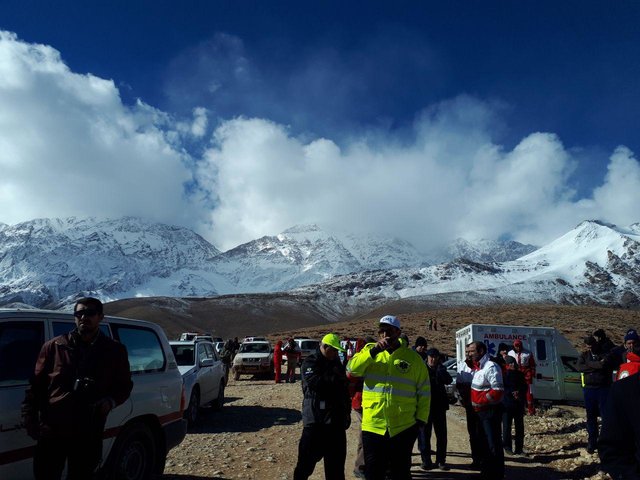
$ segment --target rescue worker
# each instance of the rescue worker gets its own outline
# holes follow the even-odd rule
[[[362,423],[365,464],[365,479],[370,480],[383,480],[387,472],[393,480],[410,480],[411,459],[412,449],[417,437],[418,426],[424,424],[428,419],[430,407],[430,383],[426,366],[418,354],[400,342],[401,329],[400,322],[395,316],[387,315],[379,320],[378,343],[369,343],[349,361],[347,370],[352,376],[365,378],[362,397],[363,415]]]
[[[482,480],[495,480],[504,478],[504,455],[501,437],[502,401],[504,391],[502,373],[501,368],[494,362],[490,360],[486,346],[483,342],[477,341],[468,344],[465,349],[466,359],[458,365],[458,371],[456,386],[461,396],[462,402],[467,414],[467,428],[469,433],[471,452],[473,461],[471,469],[480,469]]]
[[[339,336],[332,332],[323,337],[316,352],[307,357],[302,364],[301,371],[303,398],[302,413],[303,429],[298,448],[298,460],[294,472],[294,480],[306,480],[312,474],[316,464],[320,459],[324,459],[325,480],[345,480],[344,469],[346,454],[346,430],[350,425],[350,414],[351,408],[348,390],[348,382],[344,368],[339,359],[338,352],[342,349]]]
[[[277,384],[281,382],[282,364],[282,359],[283,355],[282,348],[282,340],[278,340],[274,348],[274,357],[273,355],[274,363],[274,371],[275,383]]]
[[[533,355],[527,350],[523,348],[523,344],[520,339],[516,339],[513,343],[513,349],[509,351],[508,355],[512,356],[515,359],[519,369],[524,375],[527,386],[526,403],[527,401],[527,410],[529,415],[535,415],[535,409],[534,400],[532,392],[532,384],[535,377],[536,369],[535,361]]]
[[[69,333],[53,338],[42,346],[22,407],[23,421],[28,435],[36,441],[33,463],[34,479],[60,479],[66,462],[67,466],[67,480],[86,480],[92,477],[101,460],[104,428],[107,417],[112,410],[127,400],[133,387],[126,347],[106,336],[100,329],[100,324],[104,318],[103,305],[97,298],[88,297],[77,300],[74,309],[76,328]]]

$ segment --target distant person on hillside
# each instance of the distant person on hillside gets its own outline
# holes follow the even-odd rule
[[[282,345],[282,340],[278,340],[274,348],[274,373],[275,383],[277,384],[281,382],[282,358],[283,358]]]
[[[534,400],[532,392],[532,384],[535,377],[536,369],[536,364],[532,353],[523,348],[523,343],[520,339],[516,339],[513,343],[513,349],[508,354],[516,360],[519,370],[523,373],[528,386],[526,396],[528,415],[535,415],[535,409]]]
[[[296,344],[293,338],[289,338],[288,342],[283,349],[283,355],[286,355],[287,359],[287,367],[285,379],[287,383],[295,383],[296,369],[301,356],[301,353]]]
[[[344,368],[338,357],[338,352],[343,349],[338,335],[330,333],[323,337],[316,352],[306,358],[301,367],[301,376],[303,396],[302,414],[303,430],[299,443],[297,464],[294,471],[294,480],[306,480],[313,472],[318,461],[324,459],[325,480],[345,480],[344,468],[346,457],[346,430],[350,425],[351,404],[348,389],[348,382]]]
[[[433,330],[436,331],[438,330],[438,323],[437,319],[434,319],[433,322]]]
[[[607,360],[607,352],[602,351],[600,345],[593,336],[589,336],[584,339],[586,349],[580,356],[576,364],[576,369],[581,372],[586,414],[586,425],[588,436],[588,441],[587,452],[593,454],[597,447],[599,431],[598,426],[598,416],[601,416],[605,408],[608,394],[612,381],[612,369]]]
[[[352,358],[346,370],[354,377],[363,377],[364,383],[362,403],[363,407],[362,431],[365,462],[365,479],[370,480],[383,480],[389,469],[390,477],[395,480],[412,478],[410,473],[412,449],[417,437],[418,426],[425,423],[428,419],[430,403],[430,384],[426,366],[419,356],[400,341],[401,330],[399,321],[396,316],[386,315],[378,322],[378,342],[365,345],[363,349]]]
[[[433,330],[433,321],[434,323],[433,319],[430,319],[428,322],[428,330]]]
[[[598,452],[601,462],[602,469],[611,475],[614,480],[640,480],[640,418],[638,406],[638,399],[640,399],[640,375],[636,374],[615,382],[611,387],[610,394],[606,404],[602,418],[602,431],[598,441]]]

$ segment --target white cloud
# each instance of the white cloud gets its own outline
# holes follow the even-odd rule
[[[551,240],[587,218],[598,218],[623,225],[638,221],[637,206],[640,202],[640,165],[630,150],[620,146],[611,156],[606,176],[592,194],[579,199],[570,186],[580,164],[553,133],[531,133],[510,149],[495,141],[502,107],[463,95],[430,107],[417,117],[410,140],[377,130],[341,143],[329,138],[302,139],[280,124],[264,118],[235,118],[218,123],[204,158],[192,158],[184,145],[207,139],[209,109],[195,108],[190,119],[178,119],[141,101],[130,107],[123,105],[113,81],[71,72],[53,47],[23,43],[12,34],[0,31],[0,222],[13,223],[38,217],[135,215],[194,228],[224,250],[266,234],[275,234],[295,224],[314,222],[349,231],[376,231],[395,234],[423,248],[458,236],[494,238],[505,235],[538,245]],[[247,76],[251,65],[234,61],[237,77]]]
[[[197,176],[202,187],[216,193],[219,205],[211,214],[212,234],[217,246],[228,248],[265,234],[274,234],[294,224],[314,222],[348,230],[380,231],[406,238],[423,248],[460,236],[475,238],[495,238],[506,235],[525,242],[543,244],[566,232],[584,219],[600,218],[624,225],[640,220],[634,207],[639,204],[640,166],[627,148],[618,148],[612,157],[608,174],[591,199],[578,199],[569,184],[578,165],[555,134],[531,133],[510,151],[492,141],[491,132],[496,120],[494,107],[464,95],[429,109],[416,121],[414,142],[402,144],[387,138],[370,138],[340,147],[327,138],[304,142],[290,135],[286,128],[266,120],[239,118],[225,122],[215,131],[214,144],[207,153]]]
[[[190,180],[191,174],[185,166],[182,150],[171,144],[170,120],[166,114],[140,102],[130,108],[123,105],[113,81],[71,72],[61,59],[59,53],[51,47],[22,42],[13,34],[0,31],[0,184],[0,208],[2,222],[13,223],[37,217],[77,215],[115,216],[126,214],[143,216],[175,223],[184,223],[188,206],[184,198],[184,183]],[[196,125],[203,125],[202,120],[197,118]]]

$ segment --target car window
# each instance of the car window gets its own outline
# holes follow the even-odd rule
[[[54,337],[66,334],[75,328],[76,326],[75,322],[71,321],[53,321],[52,323],[53,335]],[[100,323],[100,330],[107,336],[111,338],[112,336],[108,324],[104,323]]]
[[[176,361],[178,366],[190,366],[195,364],[194,356],[194,345],[171,345]]]
[[[203,347],[204,345],[207,354],[207,358],[213,359],[215,361],[217,360],[217,356],[214,349],[212,344],[204,344]]]
[[[205,344],[199,344],[198,347],[198,359],[199,363],[206,359],[211,358],[210,352],[205,348],[209,345]]]
[[[306,341],[301,341],[300,344],[300,348],[307,350],[314,350],[318,347],[319,343],[318,341],[310,340]]]
[[[127,347],[131,372],[134,373],[160,371],[164,369],[166,361],[161,343],[155,332],[150,329],[125,325],[111,324],[112,328],[115,332],[116,338]]]
[[[9,386],[27,384],[30,377],[33,373],[36,360],[44,341],[44,323],[40,321],[35,322],[21,321],[11,321],[0,324],[0,386]]]
[[[576,366],[578,359],[577,357],[565,356],[561,356],[561,359],[566,371],[571,372],[578,372]]]

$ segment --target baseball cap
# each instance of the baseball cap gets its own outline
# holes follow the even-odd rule
[[[341,345],[340,341],[340,337],[336,334],[334,333],[330,333],[328,334],[327,334],[322,338],[321,343],[328,345],[340,351],[344,352],[345,350]]]
[[[385,315],[380,319],[379,323],[380,325],[385,324],[387,324],[399,329],[401,328],[399,320],[395,316],[391,315]]]

